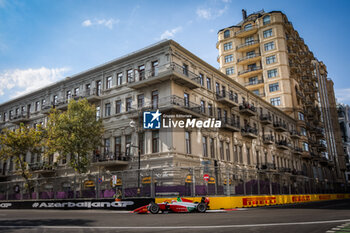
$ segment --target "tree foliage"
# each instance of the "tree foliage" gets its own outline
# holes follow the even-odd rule
[[[94,106],[90,105],[86,99],[82,99],[78,101],[71,100],[68,105],[68,110],[64,112],[60,112],[54,109],[50,113],[46,129],[47,130],[46,149],[47,147],[46,155],[57,153],[58,152],[60,159],[65,158],[69,155],[70,166],[79,173],[85,173],[90,162],[89,155],[101,144],[101,140],[103,133],[103,126],[101,120],[96,120],[96,110]]]
[[[29,180],[32,174],[31,175],[30,169],[27,162],[26,163],[25,157],[28,153],[33,154],[42,153],[43,144],[43,140],[46,134],[40,124],[37,128],[30,128],[22,124],[16,130],[3,129],[0,135],[0,160],[5,161],[9,159],[13,161],[18,172],[22,177],[26,180],[27,186],[30,190],[30,185]]]

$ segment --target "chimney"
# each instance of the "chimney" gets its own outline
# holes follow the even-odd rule
[[[242,15],[244,21],[247,17],[247,11],[244,9],[242,9]]]

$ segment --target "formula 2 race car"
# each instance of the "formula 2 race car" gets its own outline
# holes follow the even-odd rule
[[[162,213],[166,212],[185,213],[194,212],[205,213],[208,207],[209,202],[209,198],[202,197],[201,202],[194,202],[188,199],[178,197],[176,200],[166,201],[161,203],[155,204],[157,203],[152,202],[148,205],[143,206],[138,208],[133,211],[133,213],[148,213],[157,214],[160,210]]]

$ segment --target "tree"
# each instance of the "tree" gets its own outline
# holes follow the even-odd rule
[[[36,129],[28,127],[21,123],[18,129],[12,130],[6,129],[8,128],[3,129],[0,135],[0,160],[5,161],[12,158],[18,172],[25,180],[26,184],[26,188],[30,191],[32,187],[29,179],[31,178],[32,174],[28,165],[25,158],[28,153],[33,154],[42,153],[43,143],[43,138],[45,137],[45,133],[40,124]]]
[[[102,121],[96,119],[96,110],[94,106],[89,104],[86,99],[81,99],[78,101],[71,100],[68,105],[68,110],[65,112],[61,112],[53,109],[50,113],[46,129],[47,133],[46,148],[47,148],[46,155],[49,155],[58,152],[59,156],[59,159],[66,158],[68,154],[70,156],[69,161],[70,166],[78,173],[84,173],[86,172],[90,162],[89,156],[97,147],[101,145],[101,140],[103,133],[103,128]]]

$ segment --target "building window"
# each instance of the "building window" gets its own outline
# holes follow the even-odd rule
[[[106,89],[110,89],[112,86],[112,77],[107,77],[106,82]]]
[[[138,108],[140,108],[144,107],[144,96],[145,95],[141,94],[139,96],[138,94],[137,100],[137,104]]]
[[[300,127],[300,131],[302,136],[307,136],[307,133],[305,128],[304,127]]]
[[[219,144],[220,159],[223,160],[224,160],[224,150],[223,145],[224,147],[223,142],[224,141],[220,141]]]
[[[123,74],[122,73],[118,73],[117,76],[117,83],[118,87],[120,85],[122,85],[123,78]]]
[[[152,153],[155,153],[159,152],[159,131],[152,131]]]
[[[273,41],[265,44],[264,45],[264,50],[267,51],[271,50],[275,48],[274,42]]]
[[[121,112],[121,101],[119,100],[115,102],[116,104],[116,114],[122,113]]]
[[[152,76],[157,76],[158,74],[158,61],[153,61],[152,64]]]
[[[276,56],[274,55],[272,56],[266,57],[266,64],[271,64],[276,62]]]
[[[270,99],[270,103],[274,106],[280,106],[281,104],[280,97],[275,97],[277,98],[272,98]]]
[[[129,83],[134,81],[133,78],[133,69],[129,69],[128,71],[127,69],[127,82]]]
[[[272,29],[267,29],[269,30],[265,30],[263,33],[263,37],[266,38],[273,36],[272,35]]]
[[[131,151],[131,147],[132,149],[131,144],[131,139],[132,139],[131,135],[125,135],[125,148],[126,156],[127,156],[129,157],[131,153],[130,153]]]
[[[230,37],[230,32],[231,31],[227,30],[225,31],[224,32],[224,38],[226,38]]]
[[[209,104],[208,102],[208,112],[209,116],[213,116],[213,109],[212,104]]]
[[[184,93],[184,105],[185,107],[189,107],[190,103],[189,105],[189,94],[188,93]]]
[[[86,84],[85,87],[85,96],[90,96],[91,92],[90,94],[91,89],[91,85],[90,84]]]
[[[54,105],[57,105],[58,103],[58,97],[56,94],[53,98]]]
[[[302,147],[303,151],[309,152],[307,151],[309,151],[309,147],[308,143],[304,142],[302,144],[303,149]]]
[[[279,89],[279,83],[278,82],[276,83],[269,84],[269,91],[272,92],[280,90]]]
[[[207,89],[210,90],[211,90],[211,79],[207,77],[206,82],[207,80]]]
[[[304,121],[305,120],[304,115],[303,113],[299,112],[298,113],[298,119]]]
[[[270,24],[271,20],[270,22],[270,15],[268,15],[264,17],[263,20],[263,25]]]
[[[46,104],[46,99],[42,99],[42,103],[41,107],[43,110],[43,108]]]
[[[230,154],[230,145],[227,141],[226,146],[226,159],[227,161],[231,161]]]
[[[277,69],[271,69],[273,70],[269,70],[267,71],[268,77],[269,78],[277,77],[278,71],[277,73]]]
[[[250,165],[251,163],[250,149],[251,148],[247,148],[247,164]]]
[[[71,91],[70,90],[66,92],[66,98],[68,102],[72,97]]]
[[[225,43],[224,46],[224,51],[226,51],[232,49],[232,42],[228,42],[230,43]]]
[[[140,79],[140,81],[145,79],[145,67],[146,66],[142,65],[138,67],[139,81]]]
[[[75,97],[79,96],[79,90],[80,92],[79,88],[75,88],[74,91],[74,95]]]
[[[126,112],[130,111],[131,110],[132,102],[132,98],[130,97],[128,98],[126,98],[126,106],[125,104],[126,108]]]
[[[188,65],[187,64],[183,64],[182,69],[183,67],[183,74],[187,76],[189,75],[189,74],[188,70],[189,72]]]
[[[258,84],[258,79],[255,75],[255,77],[250,77],[249,79],[249,83],[247,84],[252,85]]]
[[[39,111],[40,109],[40,101],[36,101],[35,106],[35,111]],[[17,108],[16,110],[16,116],[17,114]]]
[[[96,109],[96,119],[99,120],[101,115],[100,110],[100,106],[97,106]]]
[[[106,117],[111,115],[111,104],[110,103],[106,103],[105,106],[105,115]]]
[[[121,137],[119,136],[117,137],[115,137],[115,153],[116,159],[119,159],[117,160],[121,159],[121,154],[122,156],[121,149]]]
[[[211,158],[215,158],[215,154],[214,139],[212,138],[209,139],[210,147],[210,152]]]
[[[260,94],[260,92],[257,88],[256,90],[252,90],[252,91],[254,94],[259,96]]]
[[[158,107],[158,98],[159,100],[158,95],[158,91],[156,90],[157,91],[152,91],[152,109],[157,109]]]
[[[191,154],[191,135],[189,131],[185,131],[185,140],[186,150],[186,154]]]
[[[102,84],[101,86],[101,81],[99,80],[100,81],[96,81],[96,83],[97,93],[96,91],[97,96],[100,96],[101,94],[101,90]]]
[[[234,67],[228,67],[230,68],[226,68],[226,75],[230,75],[234,74]]]
[[[144,137],[144,133],[139,133],[138,136],[138,144],[140,152],[140,154],[145,154],[145,150],[144,146],[145,148]]]
[[[244,30],[247,31],[252,29],[253,28],[252,24],[248,24],[244,26]]]
[[[233,154],[234,152],[234,162],[238,162],[238,156],[237,145],[234,145],[233,150],[234,150]]]
[[[104,154],[105,156],[109,156],[110,148],[110,139],[104,139]]]
[[[201,86],[204,86],[204,76],[201,72],[199,75],[199,78]]]
[[[201,113],[205,113],[205,101],[201,100],[201,105],[200,109]]]
[[[208,157],[207,144],[207,137],[203,136],[202,139],[203,153],[203,155],[204,157]]]
[[[225,56],[225,63],[228,63],[233,61],[233,55],[229,55]]]

